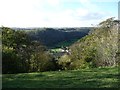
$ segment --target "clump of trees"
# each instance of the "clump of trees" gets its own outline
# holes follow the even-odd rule
[[[30,40],[30,37],[23,31],[16,31],[10,28],[4,27],[2,27],[2,69],[3,73],[14,73],[27,72],[40,71],[55,70],[56,68],[56,63],[53,57],[49,53],[45,46],[43,46],[40,42],[36,41]]]
[[[114,20],[114,18],[110,18],[100,23],[97,28],[94,28],[89,34],[81,39],[77,42],[70,46],[70,53],[72,53],[68,55],[63,57],[62,55],[62,59],[59,60],[59,63],[65,67],[65,69],[72,69],[89,68],[98,67],[113,66],[117,66],[119,62],[118,57],[118,43],[119,45],[118,38],[118,22],[120,21]],[[69,58],[69,62],[65,59],[68,58]]]

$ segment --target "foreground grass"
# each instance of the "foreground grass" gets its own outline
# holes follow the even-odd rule
[[[102,88],[106,87],[111,88],[117,88],[119,83],[118,77],[119,78],[118,72],[118,68],[96,68],[94,69],[88,69],[78,70],[60,71],[43,72],[35,73],[30,73],[12,74],[4,74],[3,77],[3,88]]]

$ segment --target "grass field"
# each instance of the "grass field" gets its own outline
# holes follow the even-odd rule
[[[97,68],[93,69],[86,69],[78,70],[60,71],[52,71],[48,72],[30,73],[10,74],[4,74],[3,77],[3,88],[106,88],[104,87],[111,88],[117,88],[119,83],[119,79],[118,68]]]

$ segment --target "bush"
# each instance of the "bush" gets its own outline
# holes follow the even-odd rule
[[[32,69],[30,70],[35,71],[49,71],[57,69],[56,68],[56,63],[54,59],[49,53],[45,52],[44,53],[38,52],[40,53],[34,53],[36,54],[32,55],[31,60],[32,61],[31,64],[30,64]]]
[[[20,69],[20,62],[19,60],[18,62],[19,58],[15,53],[13,50],[6,50],[8,51],[4,51],[2,54],[2,72],[5,73],[14,73],[21,72],[22,69]]]
[[[62,56],[61,56],[58,61],[58,63],[61,69],[63,70],[67,70],[72,69],[70,67],[71,61],[68,55],[66,54]]]

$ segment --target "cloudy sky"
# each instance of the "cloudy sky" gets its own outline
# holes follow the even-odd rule
[[[85,27],[93,25],[95,25],[101,21],[110,17],[118,17],[118,1],[120,0],[0,0],[0,26],[15,27]]]

